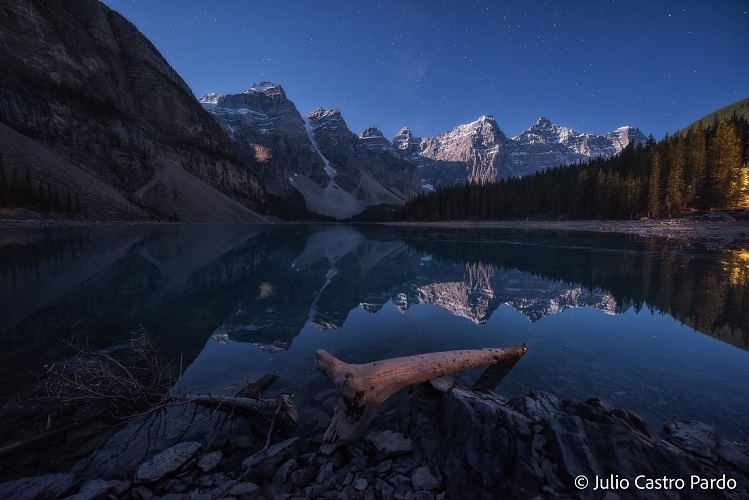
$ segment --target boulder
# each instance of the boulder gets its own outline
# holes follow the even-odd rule
[[[414,401],[418,415],[414,435],[415,455],[423,455],[431,470],[445,478],[444,485],[446,497],[505,498],[561,497],[601,498],[600,491],[592,490],[596,477],[604,480],[616,476],[627,479],[633,492],[635,477],[684,479],[688,489],[692,476],[717,479],[724,477],[735,480],[735,488],[729,492],[737,498],[749,496],[749,478],[743,469],[749,457],[740,447],[719,439],[713,428],[697,423],[668,423],[667,427],[672,445],[650,430],[642,418],[634,412],[612,407],[599,399],[578,402],[564,401],[541,392],[506,401],[492,393],[478,393],[457,387],[443,395],[425,384],[416,389]],[[726,492],[714,489],[700,492],[700,498],[722,498]],[[581,475],[588,477],[589,486],[581,490],[575,487],[575,479]],[[663,492],[637,491],[643,498],[661,498]],[[412,475],[412,482],[417,486],[417,469]]]
[[[138,483],[155,482],[178,469],[194,456],[197,451],[201,448],[202,444],[193,441],[179,443],[166,449],[154,456],[148,461],[140,465],[136,471],[133,479]]]
[[[386,457],[394,457],[411,453],[413,449],[413,441],[402,434],[388,430],[370,433],[366,439],[381,453]]]
[[[248,470],[247,477],[248,480],[256,483],[260,483],[273,477],[279,466],[288,459],[295,446],[299,439],[298,437],[294,437],[270,446],[264,452],[249,457],[242,462],[242,466],[244,470]]]

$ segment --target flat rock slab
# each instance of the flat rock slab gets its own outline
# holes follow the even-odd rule
[[[402,434],[388,430],[370,433],[366,438],[376,449],[387,457],[391,457],[408,454],[413,451],[413,441]]]
[[[670,441],[678,447],[704,457],[711,458],[715,456],[720,440],[714,428],[703,423],[694,421],[688,421],[684,422],[665,422],[664,429],[668,435]]]
[[[299,439],[298,437],[294,437],[273,445],[263,452],[255,456],[245,459],[242,464],[243,469],[247,470],[247,477],[250,481],[257,482],[262,482],[273,477],[280,465],[285,462]]]
[[[140,465],[136,471],[134,478],[135,481],[140,483],[157,481],[182,466],[191,458],[195,455],[202,445],[194,441],[180,443],[164,450],[153,457],[148,461]]]
[[[121,497],[124,492],[129,489],[131,485],[130,481],[104,480],[96,479],[85,482],[81,487],[78,493],[66,498],[66,500],[98,500],[105,499],[109,497]]]
[[[9,499],[56,498],[61,497],[76,484],[75,475],[68,473],[56,473],[20,479],[3,483],[0,484],[0,498],[5,499]]]

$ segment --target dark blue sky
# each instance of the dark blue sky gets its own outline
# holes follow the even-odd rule
[[[317,107],[340,108],[349,128],[357,134],[375,124],[389,139],[406,125],[418,136],[432,136],[491,113],[508,136],[517,135],[542,116],[581,132],[603,133],[624,125],[634,125],[658,139],[721,107],[749,96],[749,2],[744,0],[664,1],[639,2],[635,0],[541,1],[302,1],[104,0],[133,23],[151,40],[199,97],[207,92],[240,93],[253,83],[267,80],[281,84],[303,115]]]

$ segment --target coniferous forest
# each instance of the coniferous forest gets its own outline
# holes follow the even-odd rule
[[[61,196],[56,186],[52,186],[48,181],[45,185],[40,182],[35,186],[32,181],[28,168],[22,176],[14,169],[9,175],[6,171],[1,152],[0,153],[0,207],[17,207],[26,208],[46,214],[53,213],[64,214],[71,218],[83,214],[83,209],[78,194],[72,194],[69,189]]]
[[[646,144],[630,144],[617,155],[608,159],[598,158],[585,163],[558,167],[524,177],[505,179],[495,183],[445,186],[414,198],[396,212],[395,221],[499,220],[535,218],[550,219],[631,219],[646,217],[678,216],[693,210],[749,208],[749,100],[744,100],[695,123],[688,128],[658,142],[651,135]]]

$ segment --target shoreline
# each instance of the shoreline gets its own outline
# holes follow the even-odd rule
[[[703,217],[681,217],[683,218],[638,220],[627,221],[619,220],[577,220],[555,221],[534,220],[520,221],[471,221],[449,222],[396,222],[387,224],[405,227],[432,227],[478,229],[545,230],[630,234],[647,238],[673,238],[703,245],[707,247],[722,249],[749,249],[749,221],[729,220],[722,218],[711,219]]]
[[[419,222],[373,222],[372,224],[400,227],[421,227],[475,229],[542,230],[629,234],[647,238],[672,238],[686,241],[710,248],[740,250],[749,249],[749,214],[744,213],[740,218],[724,213],[717,212],[699,216],[689,216],[665,219],[621,220],[558,220],[453,221]],[[151,221],[144,220],[134,221],[107,221],[73,220],[64,217],[56,218],[3,218],[0,210],[0,228],[27,228],[31,229],[53,227],[129,226],[176,225],[235,224],[243,223]],[[279,221],[258,224],[246,223],[248,225],[285,225],[304,224],[304,222]],[[343,222],[316,222],[313,224],[340,224]],[[344,222],[344,224],[361,224]]]

